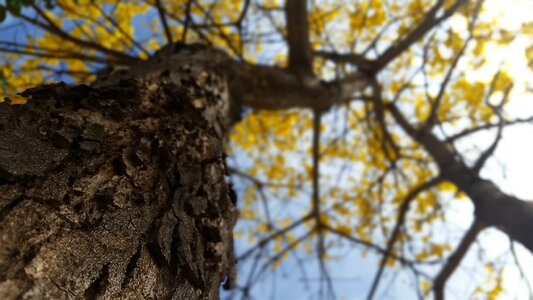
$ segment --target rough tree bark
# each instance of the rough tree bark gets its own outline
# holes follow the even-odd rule
[[[193,47],[184,49],[173,49],[173,55],[165,57],[161,54],[140,65],[127,74],[112,76],[93,85],[68,86],[64,84],[47,85],[28,90],[23,95],[32,98],[26,106],[12,106],[3,102],[0,110],[0,299],[217,299],[220,285],[225,279],[230,286],[234,264],[232,230],[236,219],[235,196],[225,178],[224,150],[225,134],[232,121],[229,92],[225,75],[209,53]]]
[[[237,118],[241,104],[257,109],[305,108],[320,111],[348,101],[352,94],[365,88],[379,70],[381,58],[368,65],[371,71],[357,72],[335,81],[303,80],[291,70],[234,62],[221,52],[197,46],[168,45],[153,57],[123,74],[115,74],[90,86],[47,85],[26,91],[24,95],[32,99],[23,107],[0,104],[0,299],[136,299],[140,298],[173,299],[217,298],[220,283],[224,281],[231,287],[233,268],[232,229],[237,217],[234,194],[225,179],[224,151],[225,133]],[[409,135],[427,150],[439,165],[442,177],[456,184],[459,189],[469,195],[476,208],[476,217],[487,226],[495,226],[533,252],[533,204],[502,193],[494,183],[482,179],[470,168],[459,162],[447,144],[428,132],[414,128],[393,104],[384,107]]]
[[[329,82],[315,81],[302,82],[298,76],[286,70],[237,62],[219,51],[196,45],[171,44],[158,51],[153,57],[122,74],[114,74],[91,85],[68,86],[64,84],[48,85],[26,90],[23,94],[31,100],[24,106],[0,105],[0,299],[112,299],[197,299],[218,298],[219,285],[225,280],[225,286],[231,287],[234,268],[232,229],[236,220],[235,195],[225,180],[224,145],[228,129],[238,119],[241,104],[262,109],[327,108],[342,101],[366,85],[366,79],[356,73],[342,80]]]

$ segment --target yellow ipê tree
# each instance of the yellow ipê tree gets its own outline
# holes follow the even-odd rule
[[[436,299],[443,299],[445,285],[482,230],[494,226],[533,252],[533,209],[531,204],[502,192],[494,182],[484,179],[479,175],[488,159],[492,156],[507,125],[532,122],[533,118],[510,119],[504,110],[514,94],[512,86],[523,88],[504,59],[489,55],[491,49],[508,47],[519,40],[523,44],[533,39],[533,23],[523,20],[510,27],[500,21],[496,1],[472,0],[307,1],[303,0],[273,1],[246,0],[224,1],[185,0],[181,1],[119,1],[59,0],[46,9],[45,2],[29,0],[20,10],[7,6],[7,19],[2,25],[0,73],[2,93],[15,103],[27,100],[17,92],[45,83],[63,80],[73,83],[106,81],[153,56],[155,51],[169,43],[202,44],[222,50],[229,58],[225,70],[230,86],[237,86],[242,120],[232,128],[227,146],[229,171],[240,193],[241,223],[236,234],[238,239],[247,238],[251,246],[235,254],[241,265],[251,262],[240,275],[236,291],[247,297],[253,283],[270,267],[279,265],[286,257],[303,249],[316,257],[322,278],[331,293],[333,289],[327,265],[340,243],[350,242],[354,249],[376,252],[381,257],[364,296],[374,299],[386,267],[405,268],[414,274],[418,296],[433,294]],[[451,199],[469,198],[475,209],[472,225],[457,242],[434,234],[445,227]],[[488,260],[482,270],[490,280],[471,291],[494,299],[502,293],[502,265]],[[462,143],[482,132],[490,132],[494,136],[483,149],[471,152],[472,145]],[[524,47],[526,60],[533,61],[533,49]],[[429,274],[422,271],[428,265],[440,267]]]

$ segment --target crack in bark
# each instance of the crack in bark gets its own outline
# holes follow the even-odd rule
[[[105,264],[99,272],[98,276],[97,277],[89,286],[85,291],[84,294],[84,298],[88,300],[92,300],[97,299],[97,297],[102,295],[105,293],[106,289],[109,284],[109,265]]]
[[[10,203],[0,210],[0,224],[1,224],[11,211],[16,207],[24,200],[27,198],[23,195],[22,195],[10,202]]]
[[[125,270],[124,274],[124,278],[122,283],[121,286],[123,288],[128,285],[131,281],[134,275],[134,273],[137,267],[138,262],[141,256],[142,242],[139,242],[138,246],[133,254],[130,258]]]

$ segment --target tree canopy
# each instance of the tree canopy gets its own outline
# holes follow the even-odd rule
[[[229,169],[239,196],[240,220],[235,233],[240,271],[237,287],[229,296],[241,297],[255,296],[254,287],[260,279],[275,275],[288,259],[296,268],[291,276],[306,278],[305,261],[314,262],[319,280],[312,282],[313,293],[336,298],[332,262],[339,261],[357,270],[352,253],[377,255],[376,269],[365,273],[370,279],[358,296],[372,299],[388,289],[383,278],[389,270],[401,270],[410,280],[408,286],[420,297],[431,295],[440,298],[455,286],[445,285],[468,251],[477,246],[479,254],[486,250],[474,244],[486,227],[496,227],[533,252],[532,219],[523,224],[519,215],[513,222],[515,210],[531,214],[525,201],[504,194],[495,183],[480,176],[509,126],[533,122],[533,115],[511,116],[506,109],[528,98],[533,90],[526,80],[533,62],[533,21],[517,17],[511,22],[502,16],[520,3],[483,0],[396,0],[376,1],[236,0],[227,1],[195,0],[172,1],[158,0],[70,0],[46,1],[7,1],[0,9],[5,20],[0,26],[0,92],[17,104],[28,100],[16,93],[37,85],[50,82],[88,83],[139,63],[168,43],[203,44],[223,51],[237,64],[233,71],[243,78],[242,120],[233,127],[227,147]],[[514,248],[511,240],[508,257],[496,260],[480,254],[479,275],[468,295],[491,299],[506,297],[503,274]],[[452,229],[456,216],[472,218],[471,226],[458,235]],[[449,219],[458,207],[462,212]]]

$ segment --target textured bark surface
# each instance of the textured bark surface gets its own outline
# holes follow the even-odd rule
[[[0,105],[0,299],[217,299],[220,284],[231,276],[234,265],[232,231],[237,216],[234,194],[225,179],[224,150],[224,133],[229,125],[229,98],[223,73],[211,68],[208,58],[200,51],[181,51],[170,60],[158,57],[118,80],[112,78],[92,86],[68,86],[61,84],[38,87],[24,93],[32,98],[26,106]]]

